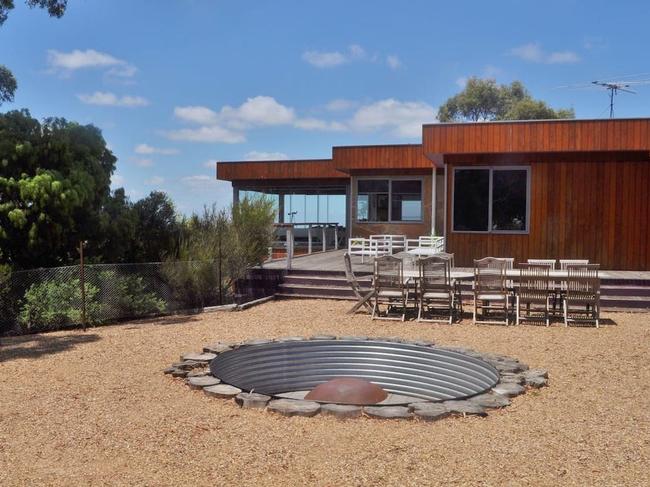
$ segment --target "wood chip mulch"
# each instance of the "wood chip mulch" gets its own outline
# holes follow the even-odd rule
[[[241,312],[221,312],[171,317],[90,329],[2,339],[0,347],[0,485],[324,485],[646,485],[650,477],[650,314],[607,314],[608,322],[599,329],[523,325],[516,327],[424,324],[413,322],[374,322],[366,315],[346,316],[350,302],[314,301],[275,301]],[[221,340],[240,342],[251,338],[321,334],[391,336],[428,339],[516,357],[531,366],[549,369],[549,386],[517,397],[509,408],[492,412],[487,418],[461,417],[430,423],[415,421],[384,421],[365,418],[343,421],[331,417],[289,418],[240,408],[233,402],[210,398],[161,372],[183,352],[200,351],[203,345]]]

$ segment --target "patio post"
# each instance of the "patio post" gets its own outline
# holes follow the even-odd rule
[[[327,228],[324,224],[322,227],[322,251],[325,252],[326,250],[326,228]]]
[[[313,225],[309,224],[307,229],[308,231],[308,254],[311,254],[312,252],[312,226]]]

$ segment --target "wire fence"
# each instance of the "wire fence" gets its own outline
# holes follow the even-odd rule
[[[210,306],[230,303],[235,298],[223,284],[224,280],[218,261],[194,262],[165,262],[126,264],[91,264],[17,271],[5,276],[0,282],[0,332],[12,331],[25,332],[62,328],[80,325],[91,325],[128,319],[169,314],[180,311],[197,310]]]

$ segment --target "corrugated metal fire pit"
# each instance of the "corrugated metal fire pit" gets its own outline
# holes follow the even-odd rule
[[[527,365],[514,358],[460,347],[437,346],[426,340],[409,341],[399,338],[337,337],[329,335],[317,335],[312,337],[258,338],[239,343],[218,342],[205,346],[201,353],[182,353],[181,361],[165,369],[165,373],[184,380],[192,389],[199,390],[211,397],[234,400],[240,407],[262,409],[286,416],[301,416],[330,415],[341,419],[359,417],[387,419],[417,419],[423,421],[436,421],[452,415],[487,417],[488,411],[507,407],[511,402],[511,398],[523,393],[530,387],[538,388],[547,385],[548,373],[543,369],[530,370]]]
[[[306,340],[301,341],[276,342],[242,347],[219,354],[211,363],[210,368],[212,375],[227,383],[245,391],[252,391],[272,396],[293,391],[308,391],[334,378],[350,377],[363,379],[379,386],[387,392],[406,396],[404,403],[412,402],[407,398],[418,398],[430,401],[442,401],[465,398],[483,393],[493,387],[499,380],[499,373],[494,367],[482,360],[458,352],[413,344],[374,340]]]

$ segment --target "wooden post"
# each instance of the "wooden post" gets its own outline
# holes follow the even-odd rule
[[[82,322],[82,329],[86,332],[86,306],[85,285],[84,262],[84,256],[83,252],[84,242],[80,241],[78,250],[80,257],[80,272],[81,310],[82,314],[81,318]]]
[[[222,276],[222,231],[221,227],[218,231],[218,271],[219,301],[219,305],[223,304]]]
[[[293,225],[288,225],[286,233],[286,241],[287,249],[286,247],[287,257],[287,270],[291,270],[294,246]]]
[[[310,223],[308,226],[308,254],[311,254],[312,252],[312,227]]]

